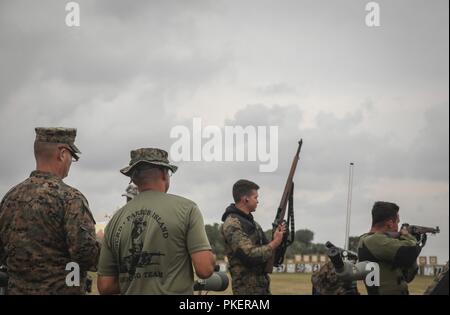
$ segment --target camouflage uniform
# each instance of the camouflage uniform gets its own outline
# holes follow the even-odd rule
[[[237,295],[248,295],[252,294],[259,295],[264,295],[271,294],[270,289],[270,279],[268,275],[265,271],[266,264],[273,254],[272,248],[267,245],[268,241],[259,224],[255,222],[252,215],[247,215],[232,204],[227,209],[222,218],[223,224],[221,227],[221,233],[225,242],[225,252],[229,261],[233,293]]]
[[[331,261],[325,264],[317,271],[312,274],[311,281],[313,286],[314,294],[321,295],[346,295],[348,291],[345,288],[345,284],[341,281],[337,277],[335,269]]]
[[[5,264],[8,269],[9,279],[8,294],[84,294],[84,286],[87,270],[95,270],[99,253],[99,247],[95,237],[95,223],[85,197],[77,190],[65,184],[60,178],[53,174],[40,171],[33,171],[28,179],[11,189],[5,196],[0,204],[0,265]],[[49,133],[49,140],[69,144],[72,149],[74,137],[69,138],[70,142],[63,136],[67,135],[58,128],[55,135],[55,129],[37,129],[37,140],[43,139],[42,133]],[[79,263],[80,271],[80,287],[67,287],[66,282],[66,277],[73,269],[66,270],[66,265],[69,261]]]
[[[428,295],[448,295],[449,293],[449,263],[448,260],[442,271],[437,275],[436,276],[433,281],[423,294]]]

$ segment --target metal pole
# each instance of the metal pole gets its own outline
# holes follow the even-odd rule
[[[352,196],[353,176],[353,170],[354,164],[352,161],[349,166],[349,179],[348,186],[347,207],[347,212],[346,225],[345,240],[345,244],[344,249],[347,250],[349,249],[349,242],[350,224],[351,208]]]

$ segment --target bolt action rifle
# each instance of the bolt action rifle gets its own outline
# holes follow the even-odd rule
[[[427,234],[432,234],[434,235],[441,232],[438,226],[434,228],[415,225],[411,225],[407,223],[403,223],[401,227],[401,229],[407,229],[407,230],[411,235],[416,237],[417,240],[420,247],[424,247],[427,241]],[[400,236],[400,232],[392,232],[388,234],[395,238],[399,238]]]
[[[278,267],[283,263],[285,254],[287,247],[293,243],[295,236],[294,210],[293,205],[294,184],[293,179],[299,159],[299,157],[303,141],[301,139],[298,143],[298,148],[294,157],[286,183],[278,209],[272,227],[272,235],[274,234],[279,225],[285,222],[286,224],[286,232],[280,245],[274,252],[274,254],[268,262],[266,266],[266,272],[271,273],[274,266]],[[285,219],[287,209],[287,221]]]

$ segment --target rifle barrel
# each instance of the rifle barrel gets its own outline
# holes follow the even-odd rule
[[[409,225],[408,230],[409,228],[410,233],[415,233],[422,234],[429,233],[433,234],[440,233],[440,230],[438,226],[436,228],[428,227],[413,225]]]

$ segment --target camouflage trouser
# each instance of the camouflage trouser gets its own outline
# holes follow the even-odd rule
[[[270,288],[270,277],[266,274],[258,275],[252,274],[248,274],[244,276],[232,276],[232,287],[234,295],[271,295]]]

